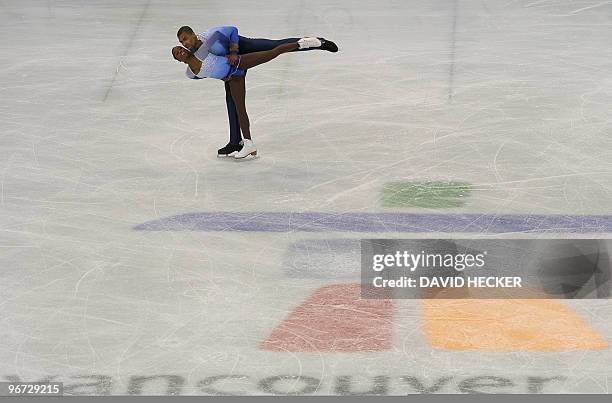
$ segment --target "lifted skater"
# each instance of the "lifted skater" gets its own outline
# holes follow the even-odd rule
[[[225,56],[218,56],[211,53],[198,51],[193,54],[181,46],[175,46],[172,50],[172,55],[176,60],[187,64],[186,75],[191,79],[214,78],[222,80],[229,84],[233,101],[236,106],[241,129],[244,139],[242,149],[234,154],[234,158],[244,158],[250,155],[257,155],[257,150],[251,138],[250,127],[245,101],[246,92],[245,81],[245,70],[270,61],[282,54],[295,50],[321,46],[321,41],[317,38],[301,38],[297,42],[280,45],[271,50],[251,53],[242,55],[232,54]]]
[[[229,26],[214,27],[205,32],[196,34],[190,26],[183,26],[178,30],[177,35],[179,42],[193,53],[200,49],[203,45],[208,52],[221,56],[232,54],[245,54],[273,49],[282,44],[297,42],[301,38],[287,38],[277,40],[245,37],[238,34],[237,28]],[[242,141],[239,116],[231,92],[229,82],[225,82],[226,104],[228,113],[230,141],[226,146],[218,150],[218,157],[231,156],[242,149]],[[335,43],[324,38],[317,38],[322,42],[320,47],[297,49],[293,51],[307,51],[317,49],[332,52],[337,52],[338,48]]]

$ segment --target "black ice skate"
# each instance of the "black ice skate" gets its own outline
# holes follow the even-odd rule
[[[226,146],[218,150],[218,152],[217,156],[220,157],[227,157],[234,156],[234,154],[238,152],[243,148],[242,144],[235,145],[230,143],[229,142]]]

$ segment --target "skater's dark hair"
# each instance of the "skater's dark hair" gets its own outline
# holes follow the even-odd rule
[[[178,30],[177,35],[177,37],[181,37],[179,36],[184,33],[193,34],[194,32],[192,28],[188,26],[183,26]]]

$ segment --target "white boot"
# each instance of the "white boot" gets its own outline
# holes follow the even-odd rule
[[[246,157],[250,155],[256,156],[257,154],[257,150],[252,140],[248,139],[244,139],[243,142],[243,147],[241,150],[234,154],[234,158],[239,159],[245,158]]]
[[[311,37],[306,37],[298,40],[299,49],[316,48],[321,46],[322,44],[321,40],[317,38]]]

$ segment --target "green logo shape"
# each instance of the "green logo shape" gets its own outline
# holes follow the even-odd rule
[[[427,181],[425,182],[392,182],[384,184],[382,195],[382,203],[384,207],[410,207],[443,208],[461,207],[466,204],[466,200],[472,190],[472,186],[468,183],[460,182]]]

